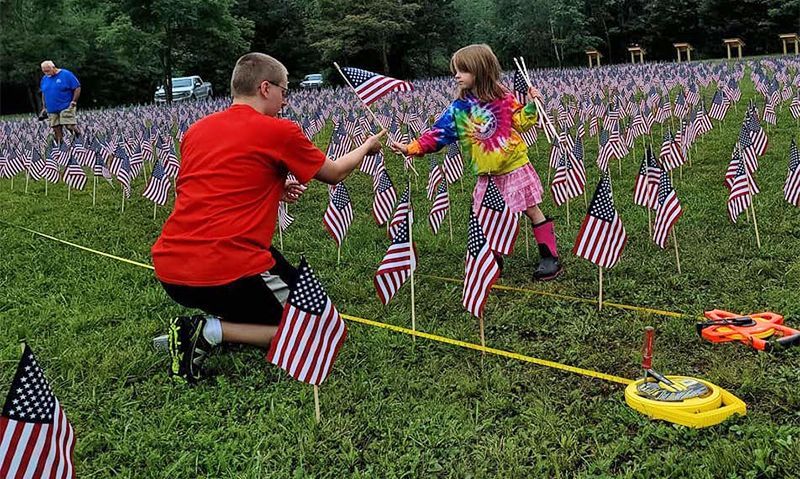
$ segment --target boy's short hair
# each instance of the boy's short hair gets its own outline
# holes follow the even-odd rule
[[[288,75],[287,69],[280,61],[266,54],[255,52],[251,52],[240,57],[237,61],[232,73],[231,82],[231,92],[233,97],[246,97],[253,96],[257,93],[259,85],[266,80],[272,83],[278,84],[286,79]]]

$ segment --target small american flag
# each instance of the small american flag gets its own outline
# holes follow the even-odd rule
[[[329,204],[324,214],[323,221],[324,226],[336,243],[337,247],[341,245],[353,220],[353,211],[350,197],[347,189],[344,183],[340,183],[336,185],[330,199]]]
[[[154,165],[149,182],[143,194],[144,197],[149,199],[155,203],[161,206],[165,205],[167,201],[168,192],[170,188],[171,184],[160,159],[157,159]]]
[[[609,134],[607,130],[604,129],[600,131],[599,138],[599,151],[597,161],[597,165],[601,172],[607,172],[609,163],[613,155],[613,146],[609,140]]]
[[[755,105],[753,105],[751,112],[747,121],[747,125],[752,141],[752,148],[756,155],[763,156],[766,152],[768,145],[768,139],[764,130],[760,125],[755,107]]]
[[[415,248],[410,239],[410,218],[408,213],[397,227],[391,243],[375,274],[374,284],[379,298],[384,306],[389,302],[415,269],[417,264],[417,257]]]
[[[753,197],[750,186],[749,175],[744,161],[738,161],[737,169],[733,179],[731,188],[727,202],[727,207],[731,221],[736,223],[739,215],[749,207],[752,201]]]
[[[800,119],[800,89],[798,92],[793,98],[789,108],[793,118],[796,119]]]
[[[634,203],[651,209],[655,209],[655,204],[657,197],[657,191],[660,179],[661,170],[656,161],[650,146],[648,146],[638,172],[635,183],[634,196]]]
[[[284,201],[279,201],[278,210],[278,224],[281,231],[286,231],[291,224],[293,223],[294,219],[288,212],[288,206]]]
[[[721,90],[717,90],[714,95],[712,102],[711,110],[709,112],[710,117],[720,121],[724,120],[725,117],[730,106],[730,102],[726,99],[725,95]]]
[[[480,319],[483,315],[484,309],[490,290],[499,277],[500,271],[497,262],[476,216],[470,210],[470,217],[468,231],[467,253],[465,263],[465,277],[462,295],[462,304],[473,315]]]
[[[749,133],[748,121],[747,117],[741,126],[738,139],[738,147],[741,152],[741,156],[747,164],[748,168],[751,173],[757,171],[759,165],[757,152],[753,144],[752,139]]]
[[[667,171],[662,170],[658,186],[657,200],[655,209],[656,213],[653,229],[653,240],[661,249],[666,248],[667,240],[670,231],[674,225],[683,213],[681,206],[676,193],[672,185]]]
[[[344,74],[355,90],[357,95],[366,105],[370,105],[391,91],[410,91],[414,89],[411,83],[367,71],[362,69],[346,67],[342,69]]]
[[[377,171],[373,179],[373,189],[374,193],[373,206],[373,217],[378,225],[386,224],[391,216],[397,198],[394,186],[382,162],[377,166]]]
[[[744,166],[747,173],[747,177],[751,191],[755,194],[761,193],[755,181],[754,174],[754,170],[751,169],[751,164],[743,160],[741,153],[741,149],[737,146],[734,150],[726,172],[724,183],[729,190],[733,187],[734,181],[737,175],[738,168],[740,163],[744,163]]]
[[[383,162],[383,156],[381,152],[365,156],[363,161],[360,167],[360,171],[365,173],[371,176],[374,176],[377,169],[377,165]]]
[[[401,224],[408,220],[412,225],[414,221],[413,212],[411,206],[410,185],[407,185],[398,202],[393,215],[387,227],[387,231],[390,238],[393,238]]]
[[[74,156],[70,156],[63,177],[63,181],[72,188],[80,190],[83,190],[86,183],[86,175]]]
[[[129,198],[131,190],[131,182],[133,177],[128,155],[122,146],[117,146],[110,168],[111,171],[117,178],[123,186],[123,190],[125,197]]]
[[[75,477],[72,458],[75,441],[74,431],[64,413],[30,347],[26,344],[10,388],[0,419],[0,472],[4,478],[44,478],[63,479]]]
[[[585,186],[577,170],[574,166],[568,155],[562,151],[551,185],[551,189],[556,205],[559,206],[582,194]]]
[[[319,281],[305,259],[302,257],[298,270],[299,276],[295,287],[289,295],[281,320],[266,357],[267,361],[283,369],[295,379],[309,384],[320,385],[329,375],[339,351],[347,336],[347,327]]]
[[[452,184],[456,182],[464,173],[464,161],[461,157],[461,151],[458,147],[458,143],[450,143],[447,147],[447,153],[444,158],[444,177],[447,178],[447,183]]]
[[[438,185],[431,209],[429,213],[429,223],[434,234],[438,234],[441,224],[447,213],[450,205],[449,197],[447,187],[447,183],[444,181],[440,181]]]
[[[49,153],[45,161],[44,167],[42,171],[42,176],[47,182],[54,183],[58,182],[59,176],[58,160],[55,158],[60,156],[59,155],[57,146],[54,145],[49,151]]]
[[[589,207],[588,212],[582,224],[573,249],[574,254],[604,268],[611,268],[618,262],[627,240],[627,236],[621,220],[614,206],[609,173],[604,173],[600,180]]]
[[[789,159],[788,172],[784,187],[784,196],[786,201],[795,206],[800,207],[800,156],[794,137],[791,142]]]
[[[503,255],[511,255],[519,230],[519,215],[511,212],[490,175],[486,190],[477,211],[476,215],[492,250]]]
[[[430,169],[428,178],[428,182],[426,188],[426,192],[428,200],[433,200],[434,196],[436,195],[439,183],[444,181],[444,176],[442,172],[441,168],[435,159],[432,156],[430,159]]]
[[[674,139],[671,132],[667,129],[664,133],[664,136],[660,152],[660,162],[662,166],[666,171],[670,171],[681,166],[685,161],[680,145]]]

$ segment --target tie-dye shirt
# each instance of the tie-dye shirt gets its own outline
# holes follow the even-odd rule
[[[471,166],[473,173],[498,175],[508,173],[517,169],[529,162],[527,154],[528,149],[518,132],[525,132],[536,124],[538,116],[535,104],[531,103],[524,106],[515,99],[513,94],[509,93],[503,97],[488,103],[483,102],[469,94],[463,99],[456,99],[428,131],[407,146],[409,155],[418,156],[437,151],[449,144],[458,141],[466,164]]]

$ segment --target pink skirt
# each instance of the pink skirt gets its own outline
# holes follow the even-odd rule
[[[473,194],[473,205],[479,205],[482,200],[491,177],[512,213],[522,212],[542,202],[543,188],[537,173],[531,164],[527,163],[523,166],[506,174],[498,175],[479,175]]]

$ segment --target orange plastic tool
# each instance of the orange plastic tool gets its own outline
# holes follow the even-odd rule
[[[800,345],[800,331],[783,325],[783,316],[770,312],[764,312],[752,314],[745,316],[738,315],[722,310],[705,311],[705,317],[711,321],[696,324],[697,331],[704,339],[716,343],[738,341],[751,346],[758,350],[765,351],[771,351],[777,348],[783,348]],[[781,338],[776,340],[769,340],[774,336]]]

